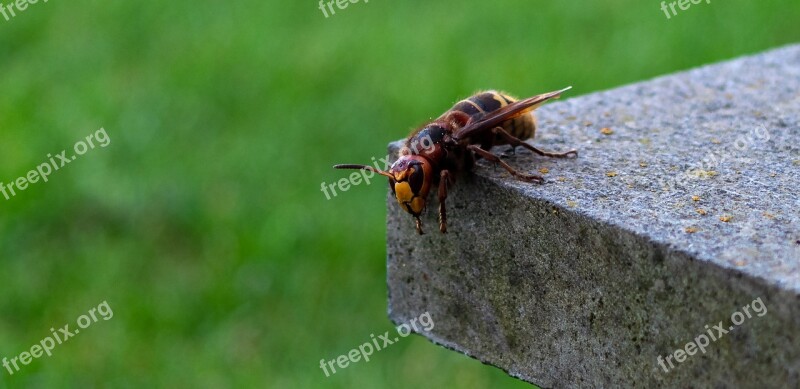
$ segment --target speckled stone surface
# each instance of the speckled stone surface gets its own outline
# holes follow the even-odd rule
[[[448,197],[449,234],[437,231],[435,197],[423,218],[426,234],[417,236],[412,218],[388,198],[388,275],[390,319],[400,324],[428,310],[436,327],[422,336],[544,387],[678,387],[800,387],[800,44],[602,92],[553,102],[538,109],[539,129],[534,145],[551,150],[579,149],[578,159],[558,160],[543,158],[522,150],[505,161],[517,168],[534,172],[544,168],[547,183],[538,185],[515,181],[501,169],[481,161],[471,176],[460,178]],[[750,319],[665,373],[655,358],[667,356],[722,320],[729,327],[732,314],[760,297],[768,312]]]

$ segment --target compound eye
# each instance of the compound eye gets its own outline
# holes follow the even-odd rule
[[[408,179],[411,189],[414,194],[420,194],[424,181],[424,172],[421,164],[416,164],[412,166],[413,172]]]
[[[389,187],[393,194],[395,194],[395,181],[393,179],[389,179],[388,181]]]

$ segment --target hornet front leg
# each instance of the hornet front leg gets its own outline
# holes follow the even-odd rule
[[[447,233],[447,221],[445,201],[447,197],[447,186],[450,180],[450,174],[448,170],[442,170],[440,174],[440,179],[438,192],[439,208],[439,225],[441,233]]]

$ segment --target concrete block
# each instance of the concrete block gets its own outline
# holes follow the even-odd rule
[[[435,321],[435,329],[422,335],[434,342],[500,368],[518,378],[545,387],[800,387],[800,124],[800,44],[605,91],[548,104],[537,110],[539,129],[534,145],[551,150],[580,149],[578,159],[558,160],[539,157],[522,150],[506,160],[514,167],[529,171],[546,170],[544,186],[521,182],[483,161],[470,176],[458,181],[448,197],[449,234],[438,233],[435,195],[423,219],[427,234],[418,237],[412,219],[389,197],[387,229],[389,317],[399,325],[427,310]],[[679,362],[677,352],[719,324],[728,332]],[[746,307],[752,316],[735,326],[731,320]],[[757,298],[764,304],[763,316],[754,313]],[[658,357],[673,359],[661,368]]]

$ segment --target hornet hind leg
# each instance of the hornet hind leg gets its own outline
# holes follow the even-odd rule
[[[513,176],[518,179],[529,182],[544,183],[544,178],[540,176],[536,175],[519,172],[503,161],[497,156],[488,151],[485,150],[476,145],[469,145],[467,148],[480,156],[491,162],[493,162],[501,166]]]
[[[562,153],[553,153],[540,150],[529,144],[513,136],[501,127],[496,127],[491,131],[495,134],[500,136],[506,140],[512,148],[512,150],[519,146],[521,146],[539,155],[555,158],[560,158],[577,157],[577,150],[572,150]]]

